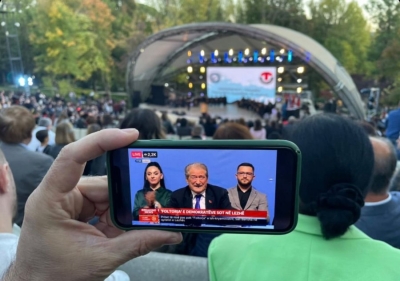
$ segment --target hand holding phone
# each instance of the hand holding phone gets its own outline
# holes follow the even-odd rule
[[[297,147],[292,143],[285,141],[183,141],[176,142],[155,140],[153,141],[137,141],[132,146],[113,151],[108,154],[109,184],[112,206],[111,210],[114,223],[119,227],[126,230],[147,228],[197,232],[282,234],[290,231],[295,227],[297,219],[297,198],[300,172],[301,154]]]

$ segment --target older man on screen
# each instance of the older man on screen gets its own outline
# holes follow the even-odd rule
[[[208,184],[208,170],[207,166],[201,163],[193,163],[185,166],[185,171],[186,181],[188,185],[173,192],[171,196],[169,207],[174,208],[211,209],[232,209],[229,199],[228,193],[226,189],[214,185]]]
[[[255,177],[255,170],[253,165],[249,163],[243,163],[238,166],[236,176],[238,182],[237,186],[228,189],[228,193],[231,204],[234,209],[243,210],[250,210],[267,211],[268,214],[268,205],[267,198],[266,194],[259,192],[251,185]],[[266,218],[269,220],[269,217]]]

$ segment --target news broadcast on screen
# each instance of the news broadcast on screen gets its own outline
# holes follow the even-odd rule
[[[250,67],[246,68],[240,67],[226,67],[215,66],[211,67],[207,67],[207,96],[210,98],[226,97],[229,104],[243,99],[248,99],[260,102],[266,104],[271,103],[275,103],[276,91],[276,67]]]
[[[274,229],[273,223],[275,203],[277,150],[193,149],[180,149],[177,158],[177,151],[172,149],[128,149],[129,157],[129,177],[131,189],[132,225],[188,226],[215,227],[241,227],[265,229]]]

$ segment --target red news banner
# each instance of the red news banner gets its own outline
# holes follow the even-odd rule
[[[250,211],[232,210],[192,209],[184,209],[163,208],[159,209],[140,209],[139,214],[139,222],[160,223],[192,224],[204,223],[202,224],[232,225],[267,225],[267,211]]]

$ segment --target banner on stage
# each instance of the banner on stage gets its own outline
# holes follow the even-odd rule
[[[245,98],[267,104],[269,102],[275,103],[276,91],[276,67],[213,67],[207,67],[207,94],[209,98],[226,97],[228,104]]]

